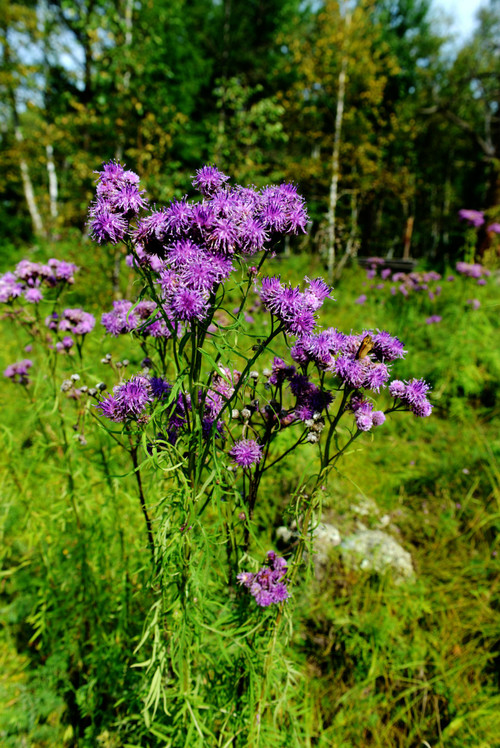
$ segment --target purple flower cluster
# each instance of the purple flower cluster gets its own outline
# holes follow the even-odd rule
[[[96,200],[91,205],[89,212],[89,224],[91,236],[99,243],[108,243],[116,244],[124,240],[129,226],[129,220],[146,207],[146,202],[142,196],[145,191],[138,189],[139,179],[137,174],[132,171],[125,170],[121,164],[112,161],[103,165],[102,172],[96,172],[99,176],[96,191]]]
[[[23,296],[28,303],[38,303],[43,299],[42,286],[52,288],[66,283],[70,284],[74,283],[74,274],[79,268],[74,264],[52,258],[48,260],[47,264],[36,263],[26,259],[20,261],[13,272],[8,272],[0,276],[0,303],[10,302],[19,297]]]
[[[430,317],[426,318],[426,324],[430,325],[433,324],[437,324],[441,322],[442,321],[442,317],[438,315],[431,315]]]
[[[23,360],[9,365],[4,372],[4,376],[8,378],[13,382],[18,384],[25,385],[29,384],[28,371],[33,365],[32,361],[28,359]]]
[[[51,330],[55,332],[69,333],[73,335],[85,336],[92,331],[95,325],[95,319],[93,315],[79,308],[68,309],[63,310],[61,316],[55,311],[45,319],[45,325]],[[63,353],[69,351],[75,343],[69,335],[65,335],[55,346],[57,351]]]
[[[467,277],[474,279],[482,279],[483,277],[487,277],[491,275],[490,271],[479,263],[456,262],[456,269],[458,273]]]
[[[174,400],[170,398],[172,385],[161,377],[134,376],[128,381],[115,387],[112,394],[105,397],[96,406],[102,415],[115,422],[122,423],[131,420],[145,422],[148,417],[148,410],[158,403],[165,406],[160,414],[164,422],[164,429],[168,443],[175,444],[181,432],[188,424],[189,413],[193,409],[189,394],[180,392]],[[231,374],[228,370],[222,370],[212,377],[211,385],[204,393],[200,391],[198,400],[203,401],[202,424],[203,437],[208,438],[212,432],[212,428],[215,423],[215,434],[219,436],[223,434],[223,424],[218,416],[226,401],[234,390],[231,380],[236,382],[239,375],[238,371]]]
[[[372,427],[382,425],[386,419],[383,411],[373,411],[373,404],[358,395],[352,397],[350,404],[350,406],[354,413],[357,427],[360,431],[369,431]]]
[[[95,325],[95,319],[93,315],[79,308],[67,309],[64,310],[58,323],[58,330],[61,331],[68,332],[74,335],[85,335],[91,332]],[[54,320],[54,314],[47,319]]]
[[[259,190],[237,186],[232,188],[227,186],[228,177],[212,166],[205,166],[196,173],[193,184],[204,195],[201,202],[190,202],[186,199],[172,201],[167,207],[155,210],[138,221],[135,230],[129,231],[127,227],[132,209],[124,210],[114,199],[116,191],[124,188],[132,172],[124,172],[120,165],[113,162],[104,166],[98,186],[98,197],[90,212],[92,235],[100,242],[130,239],[134,245],[135,261],[140,266],[148,265],[158,276],[165,310],[171,320],[185,322],[200,322],[208,316],[211,295],[219,284],[225,281],[234,269],[235,258],[254,254],[264,249],[268,241],[281,235],[306,231],[307,215],[303,200],[293,185],[269,186]],[[133,208],[139,208],[137,200]]]
[[[108,395],[95,406],[99,409],[102,415],[111,420],[118,423],[125,422],[129,420],[144,420],[146,415],[146,409],[153,401],[153,388],[151,382],[145,377],[139,376],[135,376],[125,383],[115,386],[112,395]]]
[[[170,338],[174,329],[179,334],[180,328],[173,318],[169,327],[166,322],[156,304],[151,301],[142,301],[134,305],[131,301],[125,300],[113,301],[113,310],[103,313],[101,321],[107,332],[115,337],[134,331],[143,336],[149,335],[155,338]]]
[[[398,400],[405,405],[418,417],[426,417],[431,415],[432,410],[432,406],[427,397],[430,386],[422,379],[413,378],[407,382],[399,380],[393,380],[389,386],[389,391],[392,397]]]
[[[467,222],[471,226],[477,228],[484,224],[485,220],[484,214],[480,211],[475,210],[471,209],[460,209],[458,212],[459,219]]]
[[[264,408],[263,413],[264,417],[271,417],[279,420],[281,426],[286,426],[296,421],[307,422],[321,414],[333,401],[333,397],[330,392],[323,390],[309,380],[308,375],[297,373],[295,367],[287,365],[282,359],[275,357],[272,365],[272,369],[268,379],[268,383],[280,388],[285,382],[287,388],[295,399],[295,404],[289,409],[276,410],[272,407]]]
[[[367,332],[357,335],[345,335],[332,327],[315,334],[306,336],[298,340],[291,350],[292,358],[305,368],[311,361],[321,368],[331,372],[349,387],[356,389],[363,388],[377,391],[386,384],[390,374],[388,364],[399,358],[403,358],[406,352],[400,340],[385,331]],[[362,349],[366,344],[366,354]]]
[[[289,597],[285,576],[287,571],[287,561],[272,551],[267,552],[267,563],[257,573],[243,572],[238,574],[237,578],[240,584],[247,588],[255,599],[258,605],[262,607],[267,607],[273,604],[281,603]]]
[[[248,468],[257,463],[262,459],[262,447],[254,439],[241,439],[236,441],[229,454],[240,467]]]
[[[332,289],[320,278],[312,280],[306,278],[308,285],[305,292],[301,292],[299,287],[294,288],[282,283],[279,276],[267,277],[263,279],[260,296],[262,302],[267,310],[271,312],[283,325],[286,332],[299,337],[311,334],[316,324],[315,312],[321,307],[325,299],[331,296]]]

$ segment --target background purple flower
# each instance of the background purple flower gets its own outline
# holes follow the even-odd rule
[[[238,465],[244,468],[248,468],[257,463],[262,459],[262,447],[254,439],[241,439],[235,443],[229,454]]]

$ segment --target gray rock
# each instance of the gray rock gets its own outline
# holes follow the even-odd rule
[[[390,535],[380,530],[370,530],[364,529],[344,538],[340,545],[340,550],[344,563],[351,568],[379,573],[393,572],[395,582],[400,582],[414,577],[414,570],[411,555]]]

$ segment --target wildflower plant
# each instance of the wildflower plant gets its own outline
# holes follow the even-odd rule
[[[96,197],[89,210],[90,233],[98,244],[126,245],[127,262],[137,273],[137,299],[116,301],[102,314],[102,324],[110,338],[132,334],[145,355],[141,368],[116,383],[111,393],[96,393],[98,401],[92,411],[102,427],[129,455],[144,518],[151,560],[153,601],[137,653],[147,652],[140,665],[146,670],[145,716],[152,729],[160,722],[169,735],[195,735],[201,745],[239,734],[263,743],[267,712],[284,676],[276,652],[286,646],[286,619],[300,585],[304,554],[320,509],[320,489],[340,457],[358,436],[382,426],[388,415],[405,410],[419,417],[430,416],[429,387],[422,379],[392,380],[392,367],[407,354],[401,341],[385,330],[342,331],[321,326],[320,311],[324,303],[333,303],[333,290],[320,278],[305,278],[302,287],[293,287],[277,276],[266,276],[265,264],[285,235],[305,233],[308,218],[305,205],[295,186],[288,184],[261,188],[230,186],[229,178],[213,166],[203,166],[192,179],[199,198],[175,200],[161,208],[149,206],[136,174],[111,161],[98,174]],[[282,460],[293,460],[297,450],[316,450],[310,475],[300,476],[288,506],[277,506],[281,512],[295,515],[300,540],[281,557],[267,546],[273,542],[272,528],[261,528],[256,513],[268,473]],[[51,323],[69,333],[88,328],[89,320],[67,309]],[[213,714],[206,714],[207,673],[212,671],[220,685]],[[153,508],[144,488],[143,473],[154,474],[162,497]],[[266,316],[260,332],[253,332],[249,310],[260,305]]]

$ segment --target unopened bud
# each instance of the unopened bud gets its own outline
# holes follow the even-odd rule
[[[65,380],[60,384],[60,389],[62,392],[66,392],[72,388],[73,384],[71,380]]]
[[[249,420],[251,416],[251,411],[247,408],[246,407],[242,409],[241,413],[242,417],[246,420]]]
[[[234,419],[238,419],[240,414],[239,410],[237,409],[233,409],[231,412],[231,417]]]
[[[116,368],[118,369],[122,368],[122,362],[118,361],[116,364]]]
[[[238,518],[241,521],[245,521],[246,519],[246,513],[242,511],[242,512],[239,513]]]
[[[97,395],[97,389],[95,388],[89,388],[88,391],[88,395],[92,397],[96,397]]]
[[[307,436],[307,441],[311,443],[316,443],[319,441],[319,437],[316,433],[312,432],[309,432]]]
[[[263,371],[263,375],[267,377],[271,376],[272,372],[270,369],[266,368]]]
[[[100,382],[96,384],[96,389],[100,391],[103,391],[107,389],[107,385],[105,383],[101,382]]]
[[[110,361],[112,357],[112,354],[111,353],[107,353],[105,357],[108,361]]]
[[[313,419],[316,421],[320,419],[321,417],[321,413],[317,412],[316,411],[313,415]]]
[[[123,359],[123,361],[121,362],[124,367],[128,366],[129,364],[129,360],[127,359]]]
[[[313,427],[315,423],[313,419],[307,419],[304,423],[304,424],[307,428],[311,428]]]
[[[80,376],[76,373],[72,374],[70,378],[71,380],[71,381],[75,382],[80,380]]]
[[[259,372],[257,371],[251,371],[249,374],[249,376],[250,378],[255,380],[258,379],[259,375]]]
[[[82,385],[80,388],[80,392],[84,393],[88,392],[88,387],[86,385]]]

